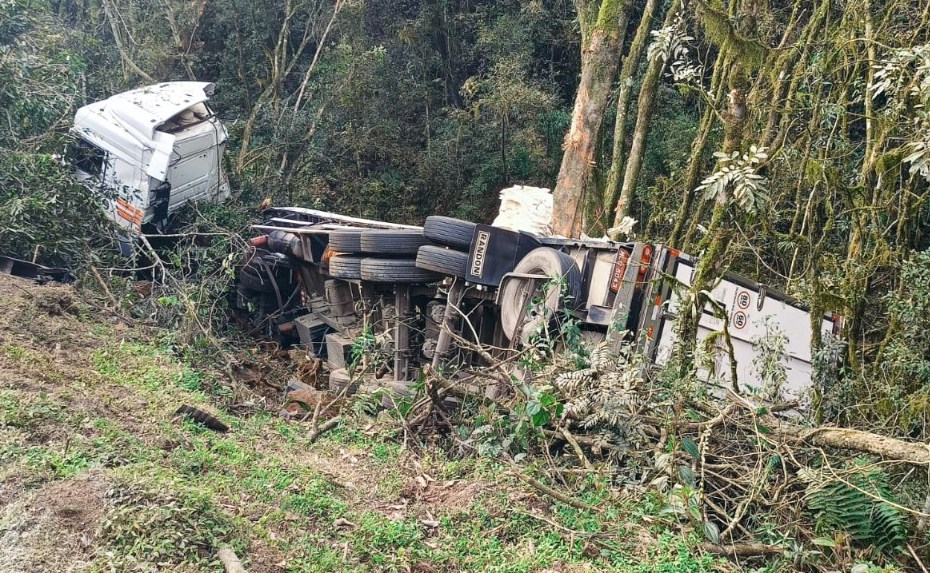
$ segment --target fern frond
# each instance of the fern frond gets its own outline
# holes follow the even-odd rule
[[[903,545],[907,538],[907,529],[904,515],[893,503],[894,499],[886,484],[885,476],[880,471],[860,471],[841,479],[834,478],[818,479],[815,472],[806,472],[800,479],[811,480],[807,491],[809,508],[815,512],[818,529],[822,531],[845,531],[857,544],[873,546],[881,552],[890,552]]]

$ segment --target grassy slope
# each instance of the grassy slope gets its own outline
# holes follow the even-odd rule
[[[231,545],[252,572],[263,571],[708,571],[716,568],[711,559],[690,554],[687,540],[666,533],[652,515],[659,510],[651,500],[616,499],[593,482],[581,496],[600,512],[583,511],[540,497],[495,463],[476,459],[450,460],[437,450],[413,454],[392,438],[391,422],[359,418],[310,445],[307,425],[289,423],[267,412],[246,416],[220,415],[232,430],[224,436],[172,417],[181,403],[210,408],[217,397],[202,390],[217,387],[213,375],[187,367],[144,332],[126,327],[82,305],[68,287],[38,287],[0,276],[0,506],[0,571],[117,570],[220,571],[216,549]]]

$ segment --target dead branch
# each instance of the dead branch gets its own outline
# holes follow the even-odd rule
[[[318,440],[322,435],[338,426],[341,421],[341,416],[336,416],[321,425],[309,435],[308,440],[310,444],[311,444]]]
[[[722,545],[710,543],[702,543],[698,546],[703,551],[732,558],[743,557],[741,558],[771,556],[780,555],[784,554],[785,549],[779,546],[759,543],[744,543],[728,545]]]
[[[219,548],[218,555],[219,560],[224,564],[225,573],[247,573],[247,572],[240,560],[233,551],[233,550],[227,547]]]
[[[522,481],[533,487],[539,491],[561,502],[581,510],[596,511],[595,508],[568,496],[550,487],[527,475],[515,464],[511,462],[512,473]]]
[[[807,443],[816,446],[852,450],[877,455],[884,458],[921,466],[930,466],[930,444],[908,442],[878,434],[854,429],[823,427],[808,429],[801,428],[787,424],[779,423],[776,431],[785,441],[798,444]]]
[[[561,427],[560,430],[561,435],[567,440],[583,463],[586,469],[594,472],[594,467],[586,456],[572,433],[566,427]]]

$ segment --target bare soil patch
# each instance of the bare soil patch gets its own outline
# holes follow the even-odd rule
[[[95,531],[104,509],[104,496],[109,485],[103,471],[89,471],[71,479],[51,483],[37,490],[23,493],[0,510],[0,571],[16,573],[82,571],[88,568],[96,555]]]

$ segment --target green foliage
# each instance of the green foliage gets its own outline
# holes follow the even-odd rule
[[[889,341],[888,361],[883,367],[896,370],[901,379],[910,381],[908,390],[916,390],[930,384],[930,362],[926,358],[930,352],[930,250],[916,253],[902,264],[900,275],[901,287],[898,291],[887,293],[885,297],[891,319],[899,327],[896,336]]]
[[[786,347],[788,343],[787,335],[769,320],[767,318],[764,324],[764,333],[752,341],[755,354],[752,363],[752,367],[760,386],[751,390],[759,399],[772,403],[780,401],[782,397],[782,389],[787,380],[787,374],[785,362],[788,357]]]
[[[884,299],[893,328],[889,333],[880,360],[873,368],[873,379],[882,383],[882,390],[874,413],[890,420],[903,430],[924,432],[930,425],[927,407],[930,401],[930,320],[930,251],[915,253],[901,265],[899,290],[885,293]]]
[[[308,85],[311,100],[305,109],[295,113],[283,102],[294,95],[281,94],[281,107],[264,107],[251,138],[255,160],[238,174],[249,193],[273,196],[278,201],[327,208],[353,214],[417,223],[431,213],[452,213],[480,220],[490,219],[499,189],[515,182],[551,185],[558,165],[563,129],[552,129],[550,118],[573,94],[577,40],[566,34],[574,17],[570,6],[483,1],[469,6],[420,2],[402,6],[384,4],[348,5],[336,23],[333,46],[323,51]],[[216,107],[227,101],[232,108],[248,111],[254,100],[241,85],[242,63],[250,76],[264,76],[263,62],[247,52],[238,59],[224,42],[238,35],[251,46],[263,39],[240,21],[221,16],[214,30],[212,22],[202,34],[215,40],[220,91]],[[263,25],[273,29],[278,14],[271,14]],[[237,99],[226,100],[224,88]]]
[[[88,251],[107,244],[106,232],[110,227],[103,214],[99,197],[76,182],[58,156],[51,154],[7,149],[0,156],[0,253],[29,260],[35,258],[41,263],[68,265],[87,260]]]
[[[907,538],[906,520],[900,509],[891,504],[895,501],[888,487],[886,477],[880,470],[866,467],[858,467],[833,477],[808,470],[802,477],[809,484],[807,490],[808,506],[816,514],[819,531],[829,533],[836,531],[846,532],[854,541],[862,545],[870,545],[882,552],[892,552],[904,544]]]
[[[97,197],[75,182],[60,155],[67,143],[52,131],[69,123],[72,111],[81,103],[82,78],[86,69],[82,56],[74,50],[74,37],[55,17],[47,3],[30,0],[4,0],[0,5],[0,126],[0,221],[0,254],[51,264],[72,264],[86,259],[89,250],[100,245],[108,225],[104,222]]]
[[[718,161],[719,169],[703,180],[696,190],[704,192],[705,199],[714,199],[730,191],[738,205],[745,211],[752,213],[764,208],[768,201],[766,185],[767,181],[765,177],[759,174],[760,166],[768,157],[765,148],[758,148],[753,145],[748,152],[741,154],[738,150],[728,154],[718,152],[714,154]]]
[[[70,47],[68,33],[54,17],[48,4],[39,0],[3,0],[0,4],[0,126],[0,149],[14,148],[22,144],[24,139],[41,137],[63,119],[67,120],[69,112],[80,102],[82,73],[86,70],[82,57]],[[7,170],[0,168],[0,173]]]

